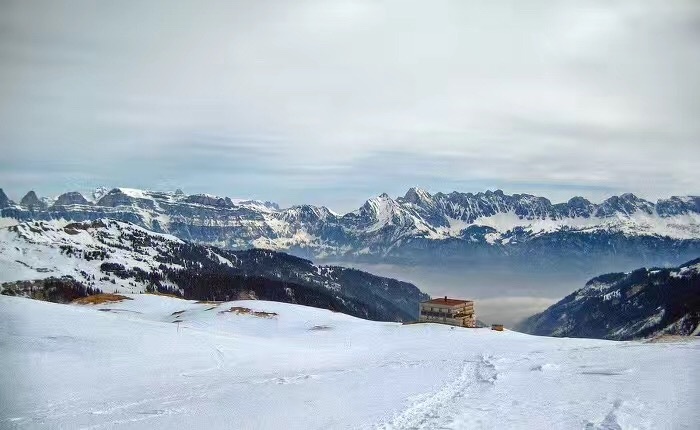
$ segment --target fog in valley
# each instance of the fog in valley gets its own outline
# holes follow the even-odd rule
[[[333,262],[337,264],[352,267],[382,276],[386,276],[413,283],[423,291],[434,297],[447,296],[475,300],[477,319],[487,323],[501,323],[507,326],[511,326],[525,318],[542,311],[572,292],[584,286],[591,277],[584,273],[559,273],[548,271],[518,271],[502,266],[489,268],[481,266],[475,267],[454,267],[417,265],[409,266],[386,264],[372,264],[352,262]]]

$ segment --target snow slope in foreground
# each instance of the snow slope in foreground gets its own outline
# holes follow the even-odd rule
[[[700,343],[690,340],[683,343],[646,343],[536,337],[508,331],[500,333],[484,329],[452,329],[434,324],[410,325],[371,322],[320,309],[262,301],[242,301],[212,305],[159,296],[132,295],[133,300],[95,306],[61,305],[0,295],[1,428],[247,428],[378,428],[382,429],[485,428],[621,429],[634,428],[696,428],[700,420],[698,375],[700,371]],[[235,305],[279,314],[269,318],[223,312]]]

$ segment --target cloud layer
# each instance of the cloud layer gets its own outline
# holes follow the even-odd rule
[[[284,204],[307,202],[329,205],[340,211],[357,207],[366,196],[384,191],[396,194],[415,184],[434,190],[476,191],[494,186],[510,191],[531,191],[559,200],[578,193],[596,199],[613,192],[632,191],[651,198],[674,194],[697,194],[700,173],[700,5],[695,1],[492,2],[470,1],[308,1],[280,2],[243,0],[235,2],[128,2],[84,4],[60,1],[33,2],[11,1],[0,4],[0,135],[0,186],[18,194],[33,188],[44,194],[104,184],[156,188],[174,188],[280,201]]]

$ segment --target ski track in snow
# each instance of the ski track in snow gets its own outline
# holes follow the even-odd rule
[[[482,355],[475,359],[465,361],[458,375],[450,382],[446,384],[436,391],[418,400],[387,423],[377,426],[377,430],[440,429],[453,422],[454,416],[468,406],[470,397],[478,395],[486,395],[490,387],[494,385],[498,377],[496,368],[490,355]]]

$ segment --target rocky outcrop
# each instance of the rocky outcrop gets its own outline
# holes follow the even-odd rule
[[[142,198],[139,196],[135,196],[128,194],[121,189],[115,188],[110,191],[99,199],[96,203],[96,206],[115,208],[120,206],[140,208],[150,210],[156,210],[155,200],[147,198]]]
[[[47,204],[41,201],[38,197],[34,191],[30,191],[20,200],[20,206],[29,210],[30,211],[41,211],[47,209]]]
[[[11,200],[8,197],[4,192],[2,188],[0,188],[0,209],[2,209],[10,207],[14,205],[15,203]]]
[[[204,194],[198,194],[194,195],[186,196],[185,201],[189,203],[198,204],[209,206],[226,208],[230,208],[234,206],[230,198],[221,198]]]
[[[66,192],[68,193],[61,194],[53,204],[51,209],[56,210],[61,206],[78,205],[84,205],[89,206],[91,203],[84,198],[83,195],[78,192]]]

